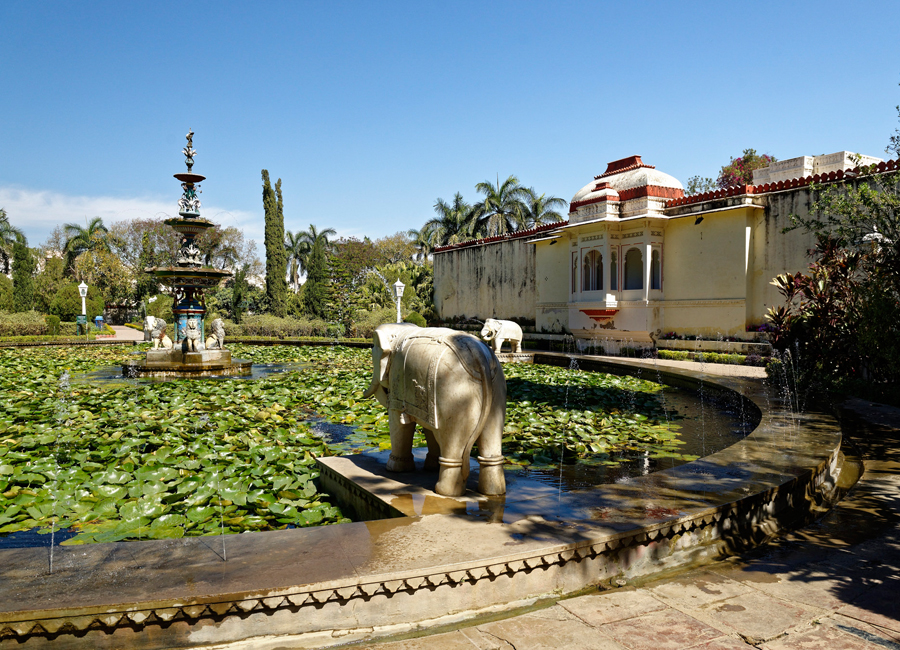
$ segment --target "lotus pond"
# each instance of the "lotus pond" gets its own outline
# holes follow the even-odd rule
[[[181,380],[162,383],[77,383],[77,375],[127,360],[133,347],[2,349],[0,357],[0,536],[55,531],[65,544],[205,535],[320,525],[348,521],[317,487],[314,457],[390,448],[387,412],[373,399],[361,399],[371,377],[371,353],[366,349],[278,346],[230,345],[235,356],[260,363],[302,363],[302,368],[257,380]],[[552,474],[567,467],[618,466],[633,464],[636,458],[681,463],[697,457],[681,450],[678,430],[684,414],[673,412],[669,388],[663,395],[659,385],[638,379],[524,364],[504,366],[509,392],[503,451],[514,468]]]

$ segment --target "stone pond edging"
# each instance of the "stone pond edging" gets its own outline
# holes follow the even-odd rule
[[[791,413],[758,382],[659,367],[650,362],[577,356],[580,368],[636,375],[714,394],[741,394],[748,410],[758,409],[760,424],[750,435],[728,448],[688,464],[627,481],[563,495],[538,494],[515,503],[508,497],[502,524],[473,516],[452,507],[444,514],[408,514],[385,519],[314,528],[225,536],[205,537],[54,548],[54,574],[48,574],[48,549],[9,549],[0,552],[0,648],[85,647],[95,648],[222,647],[251,640],[254,647],[319,647],[401,632],[518,606],[601,584],[616,584],[694,564],[761,543],[804,522],[836,499],[842,462],[840,429],[834,419],[822,412]],[[534,362],[568,366],[574,355],[535,354]],[[391,485],[387,491],[421,505],[427,496],[412,490],[403,496]],[[360,489],[359,498],[367,499],[373,490]]]

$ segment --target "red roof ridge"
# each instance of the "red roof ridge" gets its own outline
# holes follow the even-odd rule
[[[599,175],[595,176],[595,180],[608,176],[640,168],[646,168],[655,169],[655,166],[644,164],[639,155],[633,155],[615,161],[609,162],[605,172]]]
[[[523,237],[560,227],[568,225],[568,221],[557,221],[525,230],[516,231],[502,235],[497,235],[487,238],[475,239],[435,248],[433,252],[440,252],[501,241],[514,239]]]

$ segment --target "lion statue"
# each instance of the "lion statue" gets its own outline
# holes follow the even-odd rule
[[[144,321],[144,331],[150,334],[154,350],[159,349],[161,345],[163,348],[168,350],[172,349],[173,345],[171,338],[166,335],[166,331],[167,323],[162,319],[148,314]]]
[[[184,344],[186,352],[199,352],[204,350],[205,348],[201,335],[201,331],[198,325],[198,320],[194,318],[189,318],[186,323]]]
[[[225,334],[223,322],[221,318],[215,318],[211,324],[211,336],[208,337],[206,341],[206,349],[211,350],[220,350],[224,349],[224,344]]]

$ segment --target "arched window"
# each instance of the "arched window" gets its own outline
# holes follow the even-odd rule
[[[610,291],[618,291],[618,258],[617,253],[614,249],[611,253],[610,272],[611,272]]]
[[[624,290],[639,290],[643,289],[643,264],[641,251],[636,248],[629,249],[625,255],[624,276]]]
[[[582,268],[582,291],[593,291],[602,289],[602,257],[598,250],[591,250],[585,255]]]
[[[651,258],[651,290],[661,290],[661,273],[660,250],[653,250]]]

